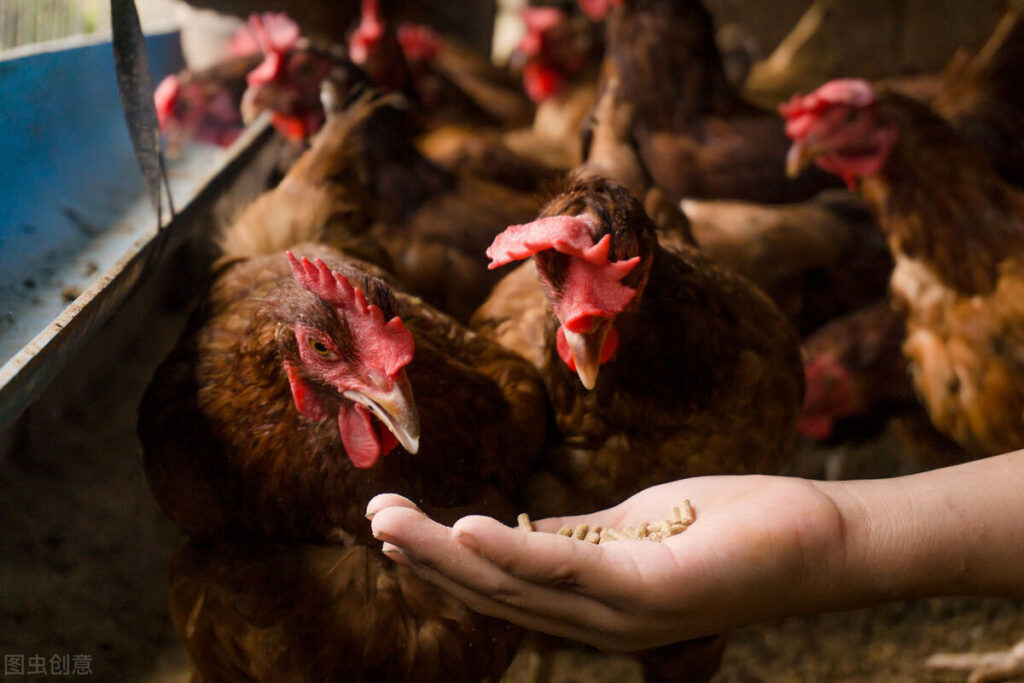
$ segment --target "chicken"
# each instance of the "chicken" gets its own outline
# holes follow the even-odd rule
[[[915,388],[936,427],[974,455],[1002,453],[1024,446],[1024,196],[998,176],[989,162],[927,106],[895,93],[877,90],[864,80],[830,81],[807,97],[796,97],[782,109],[793,144],[788,160],[791,173],[812,161],[856,185],[877,214],[896,261],[890,287],[906,321],[907,335],[903,348],[912,370]]]
[[[186,140],[190,138],[227,147],[239,136],[244,127],[241,109],[250,73],[263,62],[290,49],[298,39],[298,26],[284,14],[268,12],[252,15],[247,22],[238,28],[227,44],[224,57],[204,69],[183,71],[166,77],[157,87],[154,96],[160,128],[166,139],[168,149],[173,154],[178,153]]]
[[[969,458],[957,444],[934,428],[915,395],[902,345],[905,334],[905,320],[885,298],[854,312],[835,319],[804,339],[803,346],[806,385],[804,405],[798,426],[803,435],[815,441],[830,444],[870,439],[889,429],[899,444],[901,453],[915,469],[942,467],[964,462]]]
[[[138,416],[149,484],[165,513],[190,536],[172,560],[171,612],[201,680],[476,681],[500,676],[519,639],[519,629],[475,614],[411,572],[383,558],[364,517],[366,502],[378,492],[399,492],[448,522],[473,511],[511,521],[515,496],[545,440],[547,413],[543,384],[531,364],[405,293],[380,269],[340,250],[337,245],[363,243],[368,219],[360,214],[360,188],[344,161],[352,152],[335,144],[369,112],[358,106],[329,121],[310,149],[277,188],[247,210],[227,235],[208,295],[144,395]],[[329,198],[335,205],[331,212],[319,206]]]
[[[727,472],[773,471],[781,464],[791,445],[803,387],[795,333],[765,296],[743,279],[713,264],[692,247],[670,252],[658,246],[655,231],[640,202],[621,186],[600,178],[573,178],[563,192],[546,205],[535,222],[508,228],[488,250],[493,267],[534,256],[500,282],[471,320],[475,330],[521,353],[538,367],[544,377],[562,440],[546,462],[561,493],[536,500],[536,514],[568,514],[610,506],[644,487],[685,476]]]
[[[252,15],[248,21],[249,33],[258,41],[265,56],[261,64],[247,75],[248,87],[243,95],[241,106],[243,119],[249,123],[263,110],[271,110],[273,126],[287,138],[295,142],[305,141],[321,127],[325,117],[320,98],[321,84],[334,66],[347,64],[347,57],[343,51],[331,45],[314,44],[300,36],[298,26],[291,21],[287,31],[270,26],[260,15]]]
[[[155,90],[154,97],[160,130],[165,135],[167,155],[174,157],[180,155],[186,143],[191,140],[227,147],[235,141],[244,129],[240,108],[240,104],[246,85],[246,75],[263,59],[260,53],[232,56],[201,70],[187,70],[165,77]]]
[[[530,129],[508,132],[504,138],[507,145],[521,155],[540,160],[552,167],[568,170],[582,162],[578,137],[597,96],[597,77],[603,45],[595,25],[578,15],[573,15],[554,7],[527,7],[520,12],[527,31],[511,57],[511,63],[522,72],[524,90],[538,106]]]
[[[918,406],[901,348],[905,333],[904,319],[892,307],[887,299],[883,298],[874,304],[831,321],[804,340],[803,347],[806,386],[803,411],[798,424],[803,435],[818,441],[829,441],[837,431],[845,432],[844,423],[853,422],[853,430],[872,433],[879,430],[891,416],[911,411]]]
[[[635,139],[643,162],[656,185],[665,189],[674,198],[730,198],[769,203],[792,202],[808,198],[835,183],[824,174],[809,175],[795,182],[785,177],[783,163],[788,144],[781,123],[771,114],[751,106],[738,95],[726,78],[716,44],[712,18],[698,0],[623,0],[611,6],[607,21],[606,53],[602,74],[603,80],[617,79],[622,85],[622,97],[636,106]]]

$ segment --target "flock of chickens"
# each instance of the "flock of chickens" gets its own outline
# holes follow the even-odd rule
[[[658,482],[705,474],[778,472],[791,457],[799,435],[824,441],[895,415],[907,423],[902,433],[938,464],[1024,447],[1024,25],[1011,13],[982,51],[935,77],[926,102],[901,94],[896,85],[839,79],[768,113],[745,103],[723,72],[710,16],[698,0],[580,0],[581,12],[538,6],[524,12],[527,33],[512,60],[522,80],[429,28],[400,23],[385,0],[363,0],[361,19],[342,44],[313,43],[284,15],[253,16],[231,45],[231,56],[212,68],[170,77],[155,94],[162,126],[174,145],[198,139],[227,145],[251,116],[269,109],[276,128],[305,149],[280,181],[245,209],[224,233],[205,298],[143,397],[138,423],[150,485],[165,513],[188,534],[172,560],[170,611],[200,680],[498,681],[524,636],[522,629],[476,614],[381,554],[363,512],[370,497],[397,492],[443,523],[477,512],[512,522],[519,511],[537,517],[596,511]],[[705,680],[715,671],[724,640],[716,638],[641,653],[649,680]]]

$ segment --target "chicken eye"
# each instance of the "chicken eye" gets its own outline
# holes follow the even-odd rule
[[[319,340],[313,337],[309,337],[307,342],[310,348],[317,354],[322,357],[328,358],[334,355],[331,349],[325,344]]]

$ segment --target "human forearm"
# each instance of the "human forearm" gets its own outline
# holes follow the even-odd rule
[[[822,608],[840,608],[933,595],[974,594],[1024,596],[1024,450],[957,466],[894,479],[844,482],[822,482],[814,484],[836,502],[843,519],[843,562],[831,563],[835,593],[823,599],[836,601]]]

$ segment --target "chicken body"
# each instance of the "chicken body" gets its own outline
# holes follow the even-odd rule
[[[742,275],[764,290],[786,315],[802,336],[810,334],[831,320],[881,300],[885,295],[893,263],[886,243],[868,207],[857,197],[841,190],[831,190],[799,204],[761,205],[748,202],[683,200],[682,206],[689,219],[695,243],[712,258]]]
[[[377,109],[366,121],[359,134],[360,168],[374,218],[372,234],[391,255],[397,276],[409,290],[462,321],[467,321],[475,308],[483,301],[501,274],[488,271],[484,251],[496,234],[510,224],[524,221],[535,215],[540,203],[532,193],[520,191],[470,173],[448,171],[423,156],[415,146],[414,137],[406,112],[397,106],[385,106]]]

